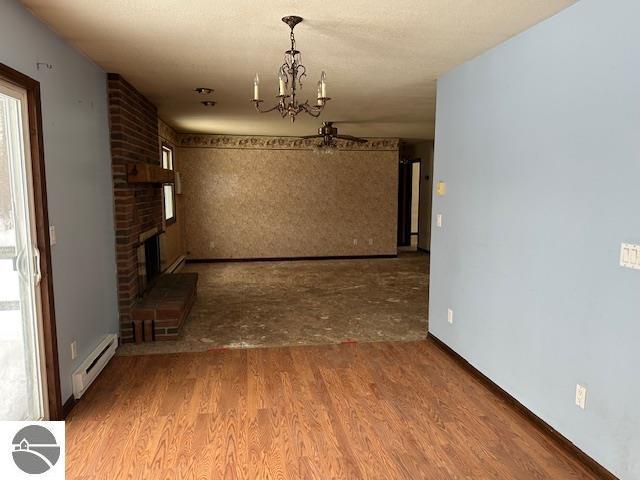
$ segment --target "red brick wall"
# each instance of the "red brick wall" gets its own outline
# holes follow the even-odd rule
[[[127,183],[126,164],[131,163],[141,163],[160,164],[157,111],[155,106],[118,74],[108,74],[108,93],[110,114],[110,130],[115,213],[116,246],[121,340],[126,342],[133,340],[133,328],[131,314],[131,308],[138,298],[137,249],[140,233],[156,226],[160,232],[162,228],[162,195],[160,186]]]

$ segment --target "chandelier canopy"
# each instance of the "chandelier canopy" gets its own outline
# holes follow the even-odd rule
[[[298,16],[286,16],[281,19],[291,28],[290,37],[291,45],[289,50],[285,51],[284,62],[278,69],[278,95],[276,95],[278,102],[275,106],[264,109],[260,106],[263,101],[260,97],[259,78],[257,73],[254,79],[254,93],[252,101],[259,113],[266,113],[277,110],[284,119],[288,115],[293,123],[298,113],[305,112],[314,117],[319,117],[327,102],[331,98],[327,97],[327,90],[326,73],[322,71],[320,79],[317,84],[317,95],[316,104],[309,104],[308,100],[301,104],[297,98],[298,90],[302,88],[302,80],[306,75],[306,68],[301,62],[301,52],[296,47],[294,27],[304,20]]]

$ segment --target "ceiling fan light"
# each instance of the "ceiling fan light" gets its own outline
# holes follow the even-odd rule
[[[337,143],[333,142],[328,143],[323,142],[316,144],[313,150],[315,154],[324,155],[333,155],[338,149]]]

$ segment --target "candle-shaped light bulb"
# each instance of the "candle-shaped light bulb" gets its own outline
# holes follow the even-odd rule
[[[318,81],[317,86],[317,105],[319,105],[319,106],[323,104],[321,88],[321,83],[322,82]]]
[[[321,93],[321,97],[323,98],[327,98],[327,94],[326,77],[326,72],[322,71],[320,79]]]
[[[286,95],[286,84],[284,75],[282,71],[280,71],[278,76],[279,78],[279,95],[282,96]]]
[[[254,100],[258,100],[260,99],[259,94],[259,77],[257,73],[256,74],[254,80],[254,86],[253,90],[254,94]]]

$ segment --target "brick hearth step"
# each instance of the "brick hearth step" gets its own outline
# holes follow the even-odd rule
[[[173,273],[161,275],[150,291],[133,305],[132,314],[135,342],[140,343],[144,341],[175,340],[196,298],[198,273]]]

